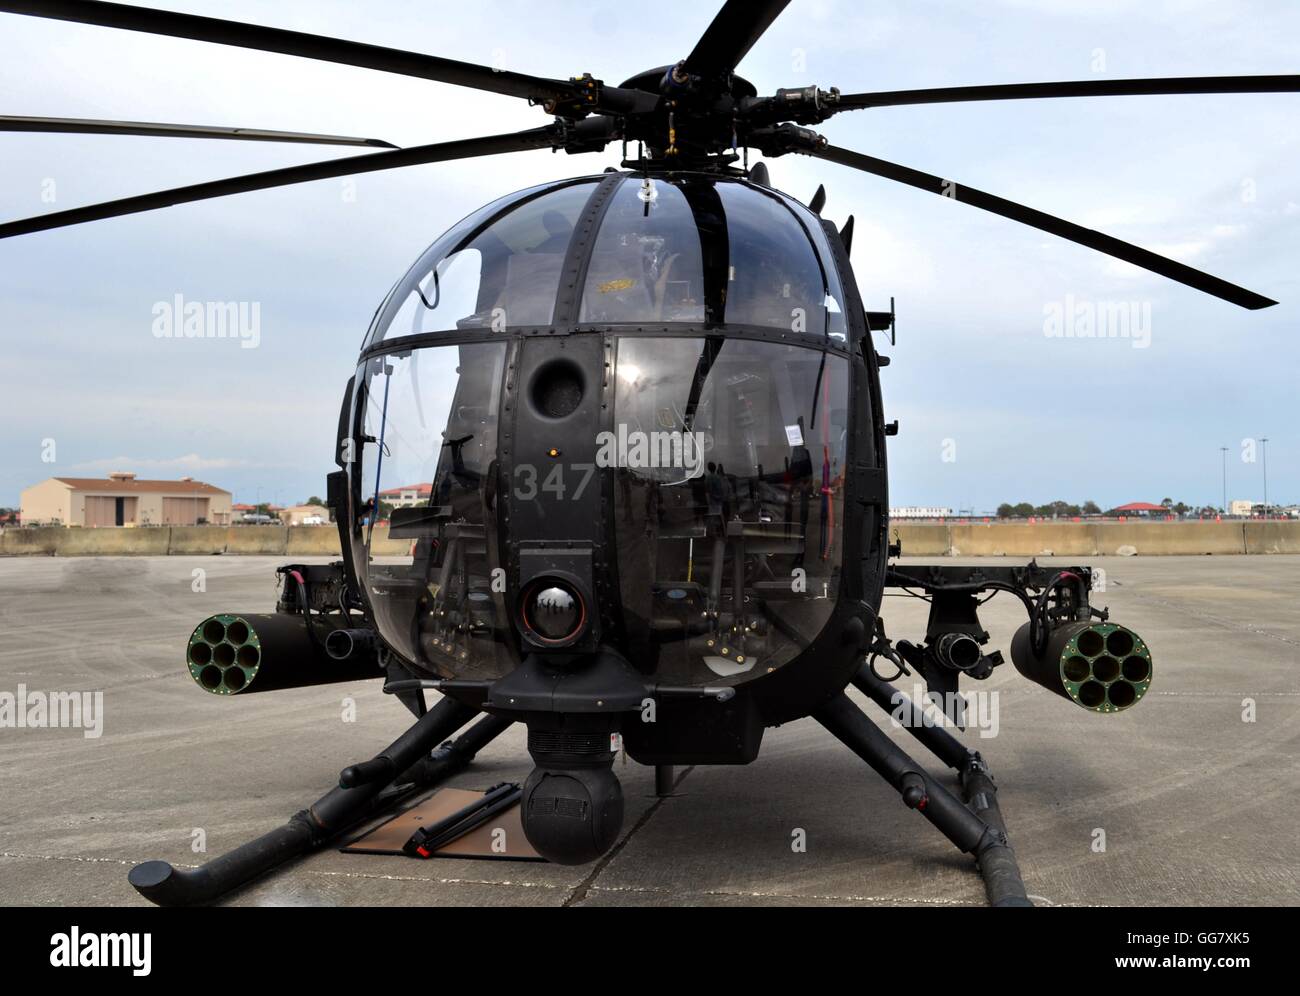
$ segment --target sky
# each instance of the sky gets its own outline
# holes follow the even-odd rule
[[[818,127],[832,142],[1013,199],[1179,259],[1282,302],[1254,313],[966,205],[796,155],[768,161],[773,184],[805,201],[824,182],[830,220],[857,217],[852,263],[869,309],[897,300],[898,344],[876,343],[893,360],[882,376],[887,418],[901,423],[890,445],[891,503],[989,511],[1005,501],[1221,503],[1225,461],[1228,499],[1263,499],[1265,452],[1270,501],[1300,502],[1300,93],[1046,100],[878,109],[842,114]],[[5,428],[0,434],[0,506],[17,505],[21,489],[51,476],[192,476],[234,491],[236,501],[294,502],[325,491],[341,394],[375,306],[423,249],[459,218],[510,190],[619,163],[617,149],[577,157],[543,151],[420,167],[242,195],[0,241],[0,372]],[[795,0],[738,68],[762,92],[812,83],[846,92],[1047,80],[1299,72],[1300,6],[1267,0],[991,0]],[[521,100],[387,74],[170,38],[0,14],[0,81],[7,113],[229,125],[378,137],[403,146],[537,127],[550,119]],[[619,6],[557,1],[544,17],[526,0],[459,4],[404,0],[159,0],[157,7],[303,30],[560,78],[587,71],[611,84],[685,56],[717,5],[675,2]],[[0,217],[13,219],[178,185],[353,154],[360,150],[164,138],[0,134]],[[181,299],[257,305],[259,343],[155,336],[156,305]],[[1132,320],[1127,338],[1072,337],[1052,316],[1121,313]]]

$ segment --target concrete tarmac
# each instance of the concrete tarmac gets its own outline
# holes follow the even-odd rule
[[[278,825],[334,784],[339,769],[385,747],[407,724],[407,711],[369,682],[224,698],[201,692],[182,665],[182,650],[195,623],[216,611],[273,611],[277,557],[0,558],[0,691],[103,691],[103,734],[77,729],[0,728],[0,904],[141,904],[125,877],[136,862],[158,858],[191,867]],[[996,736],[964,735],[989,761],[1029,892],[1043,905],[1296,905],[1300,900],[1300,557],[1085,558],[1106,571],[1106,590],[1094,600],[1147,640],[1156,661],[1152,689],[1134,709],[1110,717],[1088,713],[1022,679],[1008,662],[985,683],[965,682],[962,688],[998,692]],[[766,732],[762,753],[752,766],[683,768],[673,797],[654,798],[652,771],[629,760],[615,762],[628,801],[624,835],[611,853],[590,866],[347,855],[328,849],[271,875],[230,898],[235,904],[420,905],[983,905],[985,892],[974,866],[880,779],[811,719]],[[528,776],[524,731],[516,727],[492,744],[451,785],[479,788]],[[927,605],[902,594],[887,597],[883,613],[891,638],[921,641]],[[980,611],[995,646],[1005,649],[1025,613],[1015,597],[1001,593]],[[889,730],[893,739],[952,785],[952,779],[904,730]]]

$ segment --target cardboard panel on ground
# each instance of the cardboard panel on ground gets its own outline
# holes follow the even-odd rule
[[[419,803],[367,832],[339,849],[344,853],[367,854],[403,855],[403,847],[417,829],[430,827],[483,797],[482,791],[443,787]],[[436,857],[452,857],[536,861],[544,860],[527,841],[522,827],[520,807],[517,803],[480,826],[440,847],[434,853]]]

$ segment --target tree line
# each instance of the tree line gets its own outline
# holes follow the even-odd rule
[[[1099,515],[1103,510],[1093,501],[1089,500],[1080,505],[1058,500],[1047,504],[1035,505],[1029,502],[1022,502],[1015,504],[1002,502],[997,509],[998,518],[1029,517],[1072,517],[1084,515]]]
[[[996,512],[998,518],[1059,517],[1075,517],[1093,515],[1113,515],[1118,514],[1115,508],[1104,510],[1093,500],[1084,501],[1081,505],[1058,500],[1046,504],[1038,505],[1028,502],[1022,502],[1015,504],[1005,502],[999,505]],[[1190,512],[1216,514],[1222,511],[1209,507],[1200,509],[1166,497],[1160,504],[1171,514],[1182,516]]]

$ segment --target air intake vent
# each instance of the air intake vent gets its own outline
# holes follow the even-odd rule
[[[588,732],[576,733],[535,730],[530,730],[528,736],[528,747],[531,754],[577,756],[594,758],[611,753],[609,732],[592,733]]]

